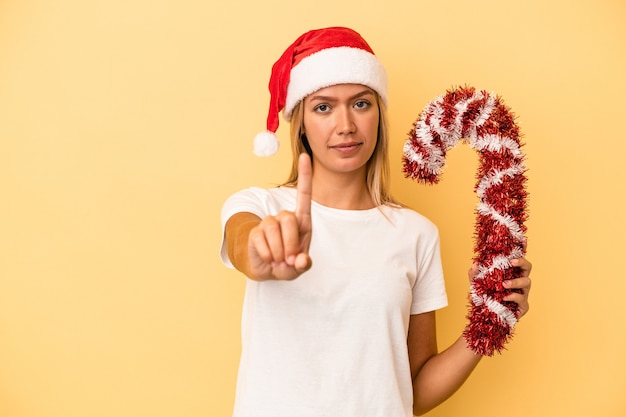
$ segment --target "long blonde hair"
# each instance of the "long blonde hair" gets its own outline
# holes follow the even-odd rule
[[[379,111],[379,121],[377,142],[372,155],[367,163],[366,178],[367,187],[373,202],[377,206],[385,205],[398,206],[402,205],[392,197],[390,191],[390,167],[388,151],[389,140],[388,127],[388,118],[386,108],[383,102],[377,93],[375,93]],[[302,139],[304,128],[304,118],[303,101],[297,104],[292,113],[291,122],[291,131],[292,165],[290,174],[284,185],[296,185],[298,178],[298,159],[300,154],[304,152],[308,152]]]

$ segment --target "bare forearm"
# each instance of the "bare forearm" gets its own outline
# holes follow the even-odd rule
[[[248,248],[248,240],[250,232],[261,221],[258,217],[250,213],[238,213],[230,219],[226,226],[226,237],[228,253],[230,259],[235,268],[247,276],[251,276]]]
[[[414,403],[414,411],[415,415],[421,415],[439,405],[457,391],[467,379],[482,358],[468,348],[463,337],[461,337],[447,349],[438,354],[433,356],[426,361],[413,381]]]

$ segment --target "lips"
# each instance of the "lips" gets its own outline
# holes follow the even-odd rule
[[[364,142],[345,142],[347,143],[342,143],[330,146],[328,148],[333,149],[340,152],[345,153],[351,152],[359,148],[363,143]]]

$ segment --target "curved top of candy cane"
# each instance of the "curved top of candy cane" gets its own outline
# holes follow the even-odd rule
[[[514,116],[497,95],[469,87],[462,87],[452,90],[430,102],[421,113],[403,148],[404,171],[407,176],[426,182],[436,183],[445,163],[446,151],[463,139],[469,142],[471,147],[480,152],[505,152],[513,159],[521,160],[524,156],[520,149],[519,132],[514,120]]]

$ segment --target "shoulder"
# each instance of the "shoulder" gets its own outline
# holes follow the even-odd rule
[[[253,187],[246,188],[232,194],[228,199],[234,198],[264,200],[281,200],[290,199],[291,196],[295,197],[295,188],[280,186],[278,187],[269,188]]]
[[[231,215],[237,212],[246,211],[253,213],[261,217],[272,214],[276,214],[282,210],[292,210],[295,206],[295,201],[296,193],[295,189],[288,187],[278,187],[270,188],[250,187],[237,192],[228,197],[223,206],[223,214],[227,215]]]
[[[381,208],[386,217],[398,227],[411,229],[416,228],[423,232],[438,235],[438,229],[435,223],[433,222],[425,216],[408,207],[385,205]]]

